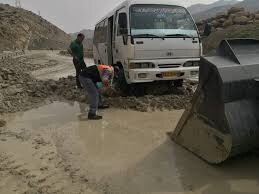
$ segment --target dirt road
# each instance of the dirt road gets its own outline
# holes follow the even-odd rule
[[[54,52],[48,51],[32,51],[28,53],[28,56],[32,59],[31,62],[32,63],[40,64],[49,63],[49,61],[53,63],[57,63],[52,67],[48,68],[45,68],[32,72],[32,75],[38,79],[44,80],[45,79],[52,79],[57,80],[62,77],[66,77],[70,75],[75,75],[75,70],[72,62],[72,58],[67,56],[63,56],[59,55],[59,51],[52,51]],[[86,64],[90,65],[93,64],[93,60],[91,59],[86,58],[85,60]]]
[[[255,154],[251,154],[233,159],[220,166],[213,166],[209,165],[184,149],[173,143],[167,136],[167,132],[172,132],[184,110],[139,112],[131,110],[111,109],[101,113],[105,118],[99,122],[86,120],[86,105],[75,102],[54,102],[39,108],[17,113],[1,115],[1,119],[7,121],[7,125],[0,129],[0,193],[29,194],[43,193],[74,194],[84,193],[89,194],[259,194],[259,172],[258,168],[259,156]],[[57,64],[32,72],[39,79],[58,78],[63,75],[67,75],[74,70],[69,57],[58,56],[54,53],[36,51],[30,54],[30,60],[43,64],[52,60]]]

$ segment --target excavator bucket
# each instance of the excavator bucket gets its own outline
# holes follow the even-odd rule
[[[252,150],[259,147],[259,40],[251,39],[233,39],[229,40],[223,40],[220,44],[216,56],[208,57],[202,57],[200,63],[199,84],[191,103],[192,104],[184,113],[175,130],[171,135],[172,139],[176,142],[189,150],[208,162],[214,164],[219,164],[232,157]]]

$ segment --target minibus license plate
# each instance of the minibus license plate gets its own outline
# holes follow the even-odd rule
[[[178,73],[176,72],[163,72],[162,75],[164,77],[173,77],[178,75]]]

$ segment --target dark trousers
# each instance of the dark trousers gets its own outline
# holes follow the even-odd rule
[[[86,65],[84,61],[81,62],[74,58],[73,57],[73,62],[76,72],[76,85],[80,88],[82,87],[80,82],[79,79],[79,75],[81,71],[81,70],[86,68]]]
[[[98,106],[104,105],[103,104],[103,102],[101,94],[100,94],[98,89],[95,83],[89,78],[83,77],[84,76],[79,76],[79,79],[83,87],[86,91],[86,95],[89,101],[90,106],[89,109],[89,113],[93,114],[97,114]]]

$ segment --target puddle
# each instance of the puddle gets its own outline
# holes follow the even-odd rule
[[[58,130],[65,128],[72,131],[77,136],[77,140],[81,147],[78,151],[84,156],[86,156],[87,164],[86,164],[78,158],[77,162],[86,167],[90,175],[95,179],[108,185],[108,193],[117,194],[125,193],[130,194],[144,193],[169,194],[191,193],[200,194],[259,194],[259,173],[258,166],[259,158],[255,155],[245,155],[231,160],[220,166],[212,166],[207,164],[189,152],[175,144],[166,136],[166,132],[171,131],[176,125],[183,112],[184,111],[169,111],[148,113],[111,109],[100,113],[105,117],[102,121],[89,121],[85,119],[86,114],[84,105],[76,103],[69,104],[67,103],[55,102],[55,103],[22,113],[5,115],[9,128],[23,128],[35,130],[39,130],[43,128],[54,128]],[[77,159],[76,154],[73,158]],[[76,153],[75,149],[72,153]]]

